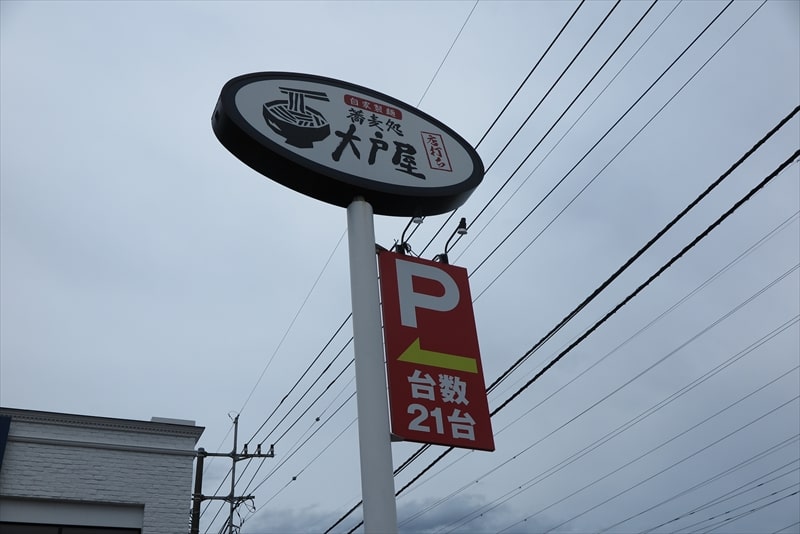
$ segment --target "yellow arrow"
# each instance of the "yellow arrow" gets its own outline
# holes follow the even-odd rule
[[[421,349],[419,337],[398,357],[398,361],[421,364],[436,367],[473,373],[478,373],[476,360],[471,358]]]

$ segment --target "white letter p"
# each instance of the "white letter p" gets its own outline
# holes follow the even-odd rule
[[[460,298],[460,292],[455,282],[445,271],[433,266],[397,259],[396,266],[401,319],[401,324],[408,327],[417,328],[416,308],[423,308],[443,312],[450,311],[458,305]],[[436,296],[413,292],[413,276],[434,280],[443,286],[445,292],[440,296]]]

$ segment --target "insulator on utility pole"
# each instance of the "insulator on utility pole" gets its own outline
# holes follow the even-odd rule
[[[193,504],[192,508],[190,534],[199,534],[199,519],[201,502],[207,500],[221,500],[230,503],[229,517],[226,526],[229,534],[233,534],[234,530],[233,517],[236,509],[242,502],[255,499],[254,495],[235,496],[235,469],[236,463],[242,460],[254,458],[275,458],[274,445],[270,445],[269,451],[265,455],[261,451],[261,443],[257,445],[255,453],[248,453],[248,444],[244,445],[242,453],[237,453],[238,425],[238,414],[234,420],[234,442],[231,452],[225,453],[210,453],[200,447],[196,452],[197,461],[194,493],[192,497]],[[228,457],[232,459],[231,480],[231,490],[229,494],[224,496],[203,496],[202,490],[203,460],[206,456],[219,457]]]

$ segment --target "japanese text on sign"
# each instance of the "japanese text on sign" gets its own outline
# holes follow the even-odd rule
[[[466,412],[462,414],[460,408],[453,408],[451,413],[446,416],[448,425],[444,424],[442,408],[438,406],[432,409],[423,404],[413,403],[408,406],[408,413],[416,417],[409,423],[409,429],[421,432],[434,432],[448,435],[454,439],[466,439],[470,441],[475,441],[474,426],[476,421]],[[428,400],[436,402],[438,397],[443,403],[464,404],[469,404],[466,394],[466,384],[457,376],[438,374],[438,389],[436,382],[429,373],[422,374],[419,369],[415,369],[413,374],[407,378],[411,388],[411,398]],[[429,417],[433,419],[434,424],[433,428],[427,424]]]
[[[373,135],[369,139],[369,150],[367,160],[368,165],[374,165],[378,157],[379,152],[389,152],[390,146],[388,141],[384,139],[384,135],[391,134],[396,138],[392,140],[393,147],[391,161],[396,170],[418,179],[426,179],[425,175],[418,170],[416,158],[417,150],[412,144],[396,139],[404,137],[399,120],[402,116],[399,110],[363,99],[347,95],[345,101],[359,108],[350,107],[347,111],[346,118],[349,122],[347,131],[335,130],[335,135],[341,139],[331,156],[334,161],[339,162],[346,151],[357,159],[361,159],[361,152],[359,148],[362,138],[356,135],[358,125],[373,129]],[[375,113],[381,113],[389,117],[378,117]],[[373,112],[368,114],[364,110]]]
[[[444,147],[444,140],[440,134],[425,132],[421,132],[422,137],[430,167],[435,170],[439,170],[452,172],[452,168],[446,151]]]
[[[380,252],[379,259],[392,430],[395,435],[406,440],[493,451],[494,446],[466,271],[461,268],[388,252]]]

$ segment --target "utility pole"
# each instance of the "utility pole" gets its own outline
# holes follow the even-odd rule
[[[257,447],[255,453],[248,453],[246,443],[241,453],[237,453],[238,427],[239,414],[234,419],[234,434],[233,449],[227,453],[210,453],[201,448],[197,449],[197,458],[195,488],[192,498],[193,502],[190,534],[199,534],[199,519],[201,502],[207,500],[221,500],[229,503],[228,534],[234,534],[233,516],[236,509],[243,501],[254,500],[255,495],[235,496],[236,463],[245,459],[258,458],[274,458],[274,445],[270,445],[268,453],[262,453],[260,443]],[[230,493],[225,496],[203,496],[202,491],[203,459],[208,456],[215,457],[228,457],[232,460]]]
[[[197,452],[196,473],[194,491],[192,495],[192,503],[191,523],[190,534],[199,534],[199,522],[201,510],[202,494],[202,483],[204,464],[204,460],[206,453],[204,448],[198,448]]]

